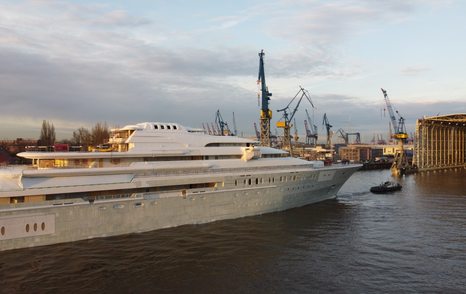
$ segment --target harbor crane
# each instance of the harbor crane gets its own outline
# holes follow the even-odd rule
[[[408,137],[408,134],[406,133],[405,122],[404,118],[400,115],[398,111],[396,111],[394,111],[386,91],[387,90],[381,89],[383,93],[388,112],[389,112],[390,119],[393,130],[394,131],[392,135],[393,138],[404,143]],[[395,112],[398,116],[399,117],[398,122],[395,116]]]
[[[218,135],[223,136],[227,136],[231,135],[231,132],[228,126],[228,123],[224,121],[221,115],[220,110],[217,110],[216,114],[215,123],[218,131]]]
[[[294,138],[295,144],[298,142],[299,138],[297,126],[295,117],[294,119]]]
[[[259,142],[260,139],[260,133],[257,127],[257,125],[254,121],[254,126],[256,137]]]
[[[324,113],[323,120],[323,126],[325,126],[326,130],[327,138],[326,147],[327,149],[331,149],[331,139],[332,133],[331,128],[333,127],[329,122],[326,113]]]
[[[300,90],[297,93],[291,100],[286,107],[276,111],[279,112],[283,112],[282,120],[278,121],[275,125],[279,128],[283,128],[284,130],[283,145],[284,149],[288,149],[292,155],[292,146],[291,142],[290,129],[293,125],[291,123],[298,109],[301,102],[304,97],[308,100],[313,108],[314,106],[308,94],[307,90],[306,90],[300,86]],[[301,94],[293,110],[289,114],[288,111],[290,110],[290,106],[294,101],[300,94]]]
[[[317,126],[313,123],[313,119],[312,121],[311,118],[307,109],[305,109],[307,120],[304,120],[304,122],[306,133],[306,144],[316,147],[318,138]]]
[[[212,130],[212,134],[218,136],[220,135],[220,132],[216,125],[212,122],[211,124]]]
[[[206,123],[207,129],[209,135],[213,135],[213,133],[209,125],[209,123]]]
[[[382,91],[390,118],[391,125],[393,129],[392,138],[396,140],[398,145],[398,150],[396,151],[394,160],[392,165],[391,170],[392,175],[396,176],[400,176],[407,173],[414,171],[414,169],[409,165],[404,145],[407,141],[408,135],[406,131],[404,119],[399,113],[398,111],[394,111],[386,91],[382,87]],[[395,116],[395,112],[398,116],[398,122]]]
[[[263,50],[259,54],[259,70],[257,83],[260,84],[261,90],[261,100],[260,123],[260,140],[261,146],[266,146],[271,147],[270,132],[270,123],[272,116],[272,112],[269,108],[269,101],[272,94],[268,90],[265,79],[264,60],[264,56],[265,54]]]
[[[349,143],[349,136],[355,136],[355,140],[354,142],[355,144],[359,144],[361,143],[360,134],[359,132],[352,133],[348,133],[344,131],[344,130],[340,128],[337,132],[339,135],[344,141],[347,146]]]
[[[236,124],[235,115],[234,111],[233,113],[233,124],[234,132],[233,134],[234,136],[238,136],[238,132]]]

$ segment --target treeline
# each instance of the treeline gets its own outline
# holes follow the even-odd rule
[[[62,143],[77,146],[83,146],[85,149],[89,146],[95,146],[103,144],[107,142],[110,135],[110,131],[108,127],[106,122],[101,123],[101,122],[96,123],[90,130],[86,128],[81,127],[74,131],[72,137],[73,138],[56,141],[56,135],[54,126],[51,122],[44,120],[42,123],[40,138],[39,137],[38,145],[45,146],[51,146],[57,143]]]

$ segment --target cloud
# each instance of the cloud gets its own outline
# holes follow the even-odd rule
[[[426,8],[439,9],[451,5],[451,1],[413,0],[391,0],[387,1],[355,0],[349,1],[341,0],[318,1],[314,0],[281,0],[269,5],[263,27],[267,34],[293,44],[309,48],[319,48],[324,51],[330,52],[352,38],[370,33],[376,28],[382,25],[402,23],[407,22],[415,17],[416,13]]]
[[[213,122],[218,108],[231,127],[231,112],[235,112],[238,128],[249,135],[253,133],[253,122],[258,120],[257,92],[258,50],[256,41],[241,45],[231,42],[220,45],[205,47],[197,42],[201,31],[185,30],[176,35],[167,23],[162,24],[107,5],[82,5],[58,1],[26,1],[19,4],[0,4],[0,100],[2,104],[2,115],[0,122],[23,124],[29,127],[37,121],[37,129],[43,119],[52,120],[57,128],[71,133],[72,129],[106,120],[111,125],[121,125],[143,121],[177,121],[183,124],[200,127],[202,122]],[[206,21],[222,30],[233,30],[245,23],[257,22],[254,32],[265,31],[287,45],[277,49],[266,50],[266,69],[268,81],[274,80],[270,87],[274,93],[280,91],[280,83],[298,85],[299,81],[310,77],[319,78],[349,77],[358,74],[357,69],[343,65],[331,48],[352,33],[352,29],[365,23],[378,22],[379,18],[395,20],[407,15],[407,10],[415,8],[415,2],[390,1],[382,4],[369,1],[333,2],[299,1],[290,3],[278,1],[250,7],[232,15],[212,18]],[[340,95],[312,93],[312,98],[317,107],[316,113],[321,117],[325,109],[334,126],[348,126],[348,120],[362,131],[369,131],[379,117],[377,106],[361,104],[358,97]],[[275,110],[284,103],[275,93],[271,102]],[[180,46],[172,46],[176,40],[184,40]],[[301,122],[305,118],[301,111],[297,117]],[[211,39],[220,36],[213,31]],[[296,93],[294,87],[288,95]]]
[[[409,66],[402,69],[401,68],[401,72],[403,75],[410,76],[415,76],[420,75],[429,71],[430,69],[430,68],[422,66]]]

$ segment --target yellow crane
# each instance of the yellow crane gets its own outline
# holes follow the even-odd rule
[[[405,122],[404,118],[400,115],[398,111],[394,111],[386,91],[382,87],[382,91],[390,118],[391,124],[393,129],[392,138],[396,140],[398,146],[393,163],[391,167],[391,171],[392,175],[397,176],[401,176],[407,173],[415,172],[415,169],[409,164],[404,145],[408,137],[405,126]],[[398,122],[395,116],[395,112],[398,116]]]
[[[283,128],[284,130],[283,144],[282,148],[289,151],[292,155],[292,148],[290,130],[293,125],[291,122],[293,119],[304,96],[311,104],[313,108],[314,106],[308,94],[307,90],[306,90],[300,86],[300,89],[296,95],[292,99],[285,108],[276,111],[279,112],[283,112],[282,119],[275,124],[279,128]],[[300,99],[299,97],[296,105],[292,111],[288,113],[290,106],[294,101],[301,93]]]

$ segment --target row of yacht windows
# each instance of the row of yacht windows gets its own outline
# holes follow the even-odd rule
[[[111,199],[130,198],[135,193],[167,192],[172,191],[195,189],[204,188],[211,188],[216,187],[220,184],[216,182],[209,182],[205,183],[201,183],[180,185],[176,185],[156,187],[140,188],[130,189],[116,190],[106,191],[84,192],[74,193],[58,194],[54,194],[46,195],[45,200],[59,200],[81,198],[87,200],[106,200]]]
[[[211,156],[180,156],[160,157],[144,157],[144,161],[173,161],[192,160],[209,160],[230,159],[240,159],[242,155],[213,155]]]
[[[120,158],[100,159],[89,159],[33,159],[33,166],[41,168],[52,168],[75,167],[104,167],[104,161],[109,162],[114,165],[120,164],[121,160]],[[144,157],[142,161],[168,161],[201,160],[211,160],[234,159],[241,159],[243,155],[212,155],[208,156],[178,156]],[[288,157],[288,154],[262,154],[262,158],[271,158]],[[128,161],[136,161],[141,160],[138,158],[129,158]]]
[[[157,130],[176,130],[179,128],[175,125],[165,124],[154,124],[154,129]]]
[[[104,159],[99,159],[33,159],[33,166],[41,168],[53,168],[76,167],[105,167]],[[144,157],[142,161],[168,161],[201,160],[210,160],[233,159],[241,159],[242,155],[213,155],[211,156],[178,156],[156,157]],[[117,165],[121,163],[121,158],[111,158],[109,159],[105,159],[106,164],[109,162],[114,165]],[[136,158],[130,158],[126,161],[139,161],[142,159]]]
[[[287,182],[303,180],[304,178],[297,175],[289,175],[291,176],[286,176],[258,178],[250,178],[240,179],[235,180],[235,186],[247,186],[263,184],[272,184],[276,182]]]

